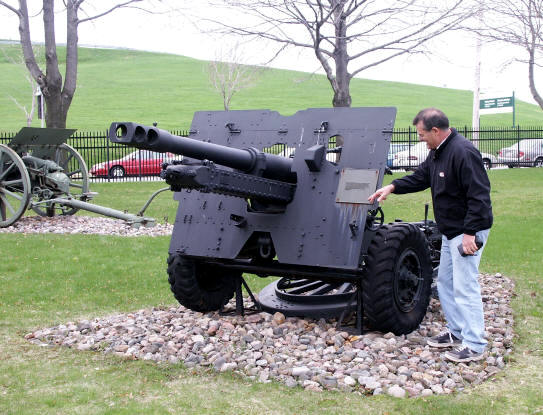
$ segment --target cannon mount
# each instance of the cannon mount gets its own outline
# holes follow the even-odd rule
[[[113,122],[110,128],[110,141],[140,148],[183,155],[183,163],[164,165],[162,175],[170,186],[179,205],[169,249],[168,270],[170,287],[177,300],[186,307],[203,312],[221,309],[234,295],[240,293],[243,273],[283,278],[264,289],[259,296],[259,306],[270,312],[281,311],[288,315],[299,315],[300,298],[312,307],[304,306],[301,314],[316,317],[338,317],[338,311],[357,310],[357,327],[361,330],[362,314],[370,328],[399,334],[407,333],[419,326],[429,302],[433,268],[432,244],[428,235],[434,233],[435,224],[425,219],[424,224],[397,222],[386,224],[377,203],[369,203],[368,198],[382,183],[396,112],[395,108],[323,108],[303,110],[288,117],[268,110],[231,111],[204,111],[195,113],[188,137],[178,137],[157,128],[129,122]]]

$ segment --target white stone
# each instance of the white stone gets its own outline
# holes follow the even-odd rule
[[[393,385],[393,386],[389,388],[387,392],[387,394],[396,398],[405,398],[406,394],[406,391],[401,387],[397,385]]]
[[[356,380],[350,376],[346,376],[343,380],[346,386],[352,386],[356,385]]]

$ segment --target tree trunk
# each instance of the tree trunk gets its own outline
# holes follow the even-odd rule
[[[333,57],[335,64],[335,82],[333,85],[334,94],[333,101],[333,107],[350,107],[352,102],[350,94],[350,81],[351,77],[348,71],[349,56],[347,52],[347,36],[346,17],[344,13],[344,5],[341,0],[337,0],[333,3],[334,9],[335,43]]]
[[[43,0],[43,12],[45,43],[46,71],[46,75],[41,86],[43,95],[46,105],[45,121],[48,128],[66,128],[66,123],[67,111],[69,107],[64,105],[62,94],[62,85],[63,81],[59,70],[55,34],[54,9],[54,0]]]
[[[530,57],[529,62],[529,85],[531,93],[534,99],[540,107],[543,110],[543,99],[536,89],[534,75],[535,57],[535,53],[533,47],[529,52]]]

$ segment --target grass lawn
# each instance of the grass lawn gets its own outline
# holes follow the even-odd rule
[[[38,347],[27,342],[22,336],[37,328],[149,307],[175,304],[166,280],[165,266],[169,237],[128,238],[90,235],[36,235],[0,234],[0,414],[11,414],[262,414],[530,414],[543,413],[543,278],[543,222],[540,217],[543,204],[543,169],[490,170],[495,223],[481,265],[482,272],[500,272],[514,279],[516,286],[516,296],[513,300],[517,335],[514,353],[503,372],[482,384],[455,395],[402,400],[385,396],[365,397],[350,393],[325,391],[321,393],[307,392],[299,388],[290,389],[277,383],[263,384],[248,381],[233,375],[189,370],[180,365],[123,360],[96,352],[82,352],[64,348]],[[137,211],[153,191],[163,186],[160,182],[143,183],[95,184],[91,189],[100,193],[95,202],[112,207]],[[384,204],[386,219],[421,220],[425,202],[431,200],[428,192],[391,197]],[[166,215],[172,223],[176,208],[169,192],[159,196],[148,214],[159,219]],[[249,283],[256,291],[271,281],[249,277]]]
[[[126,50],[79,48],[77,90],[68,114],[67,127],[85,131],[105,130],[114,121],[134,121],[149,125],[156,121],[162,129],[188,129],[194,112],[200,110],[223,110],[221,96],[211,86],[207,72],[208,62],[174,55]],[[424,107],[434,106],[446,111],[454,127],[471,126],[472,114],[472,91],[460,90],[386,81],[376,81],[356,78],[351,81],[352,106],[393,106],[398,108],[395,128],[408,128],[415,114]],[[329,83],[324,75],[315,75],[294,71],[265,69],[253,87],[242,91],[233,97],[230,108],[235,110],[252,109],[268,109],[278,111],[284,115],[290,115],[301,109],[321,107],[331,107],[333,94]],[[25,77],[25,69],[11,63],[0,52],[0,113],[2,121],[1,131],[17,131],[26,124],[25,115],[9,97],[13,97],[30,109],[29,95],[30,87]],[[517,100],[516,123],[522,126],[542,124],[542,110],[538,106]],[[481,117],[481,126],[512,126],[512,114],[494,114]],[[15,56],[21,48],[15,44],[0,45],[8,55]],[[64,48],[59,46],[58,55],[62,67],[65,57]],[[40,127],[40,121],[35,117],[33,126]]]

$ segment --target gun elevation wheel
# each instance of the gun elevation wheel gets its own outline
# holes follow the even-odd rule
[[[17,221],[25,212],[29,204],[31,196],[31,186],[28,172],[24,163],[17,153],[7,146],[0,144],[0,227],[8,227]]]
[[[77,200],[86,201],[89,190],[89,176],[87,167],[85,161],[77,151],[72,147],[66,144],[60,144],[56,150],[53,161],[63,168],[63,173],[67,175],[69,179],[70,196]],[[32,209],[41,216],[53,216],[57,213],[61,215],[74,215],[79,209],[74,207],[66,206],[61,206],[54,204],[36,204],[34,203],[43,201],[42,195],[34,195]]]
[[[423,233],[416,225],[405,223],[397,223],[383,226],[378,230],[369,247],[363,281],[363,298],[365,315],[370,328],[384,332],[392,332],[397,335],[409,333],[419,326],[426,313],[430,298],[432,278],[432,266],[427,242]]]
[[[218,266],[211,265],[201,262],[186,258],[180,255],[170,255],[168,259],[168,270],[170,287],[176,299],[184,306],[192,310],[200,312],[206,312],[219,310],[223,306],[234,296],[236,277],[241,276],[241,272],[226,270]]]

